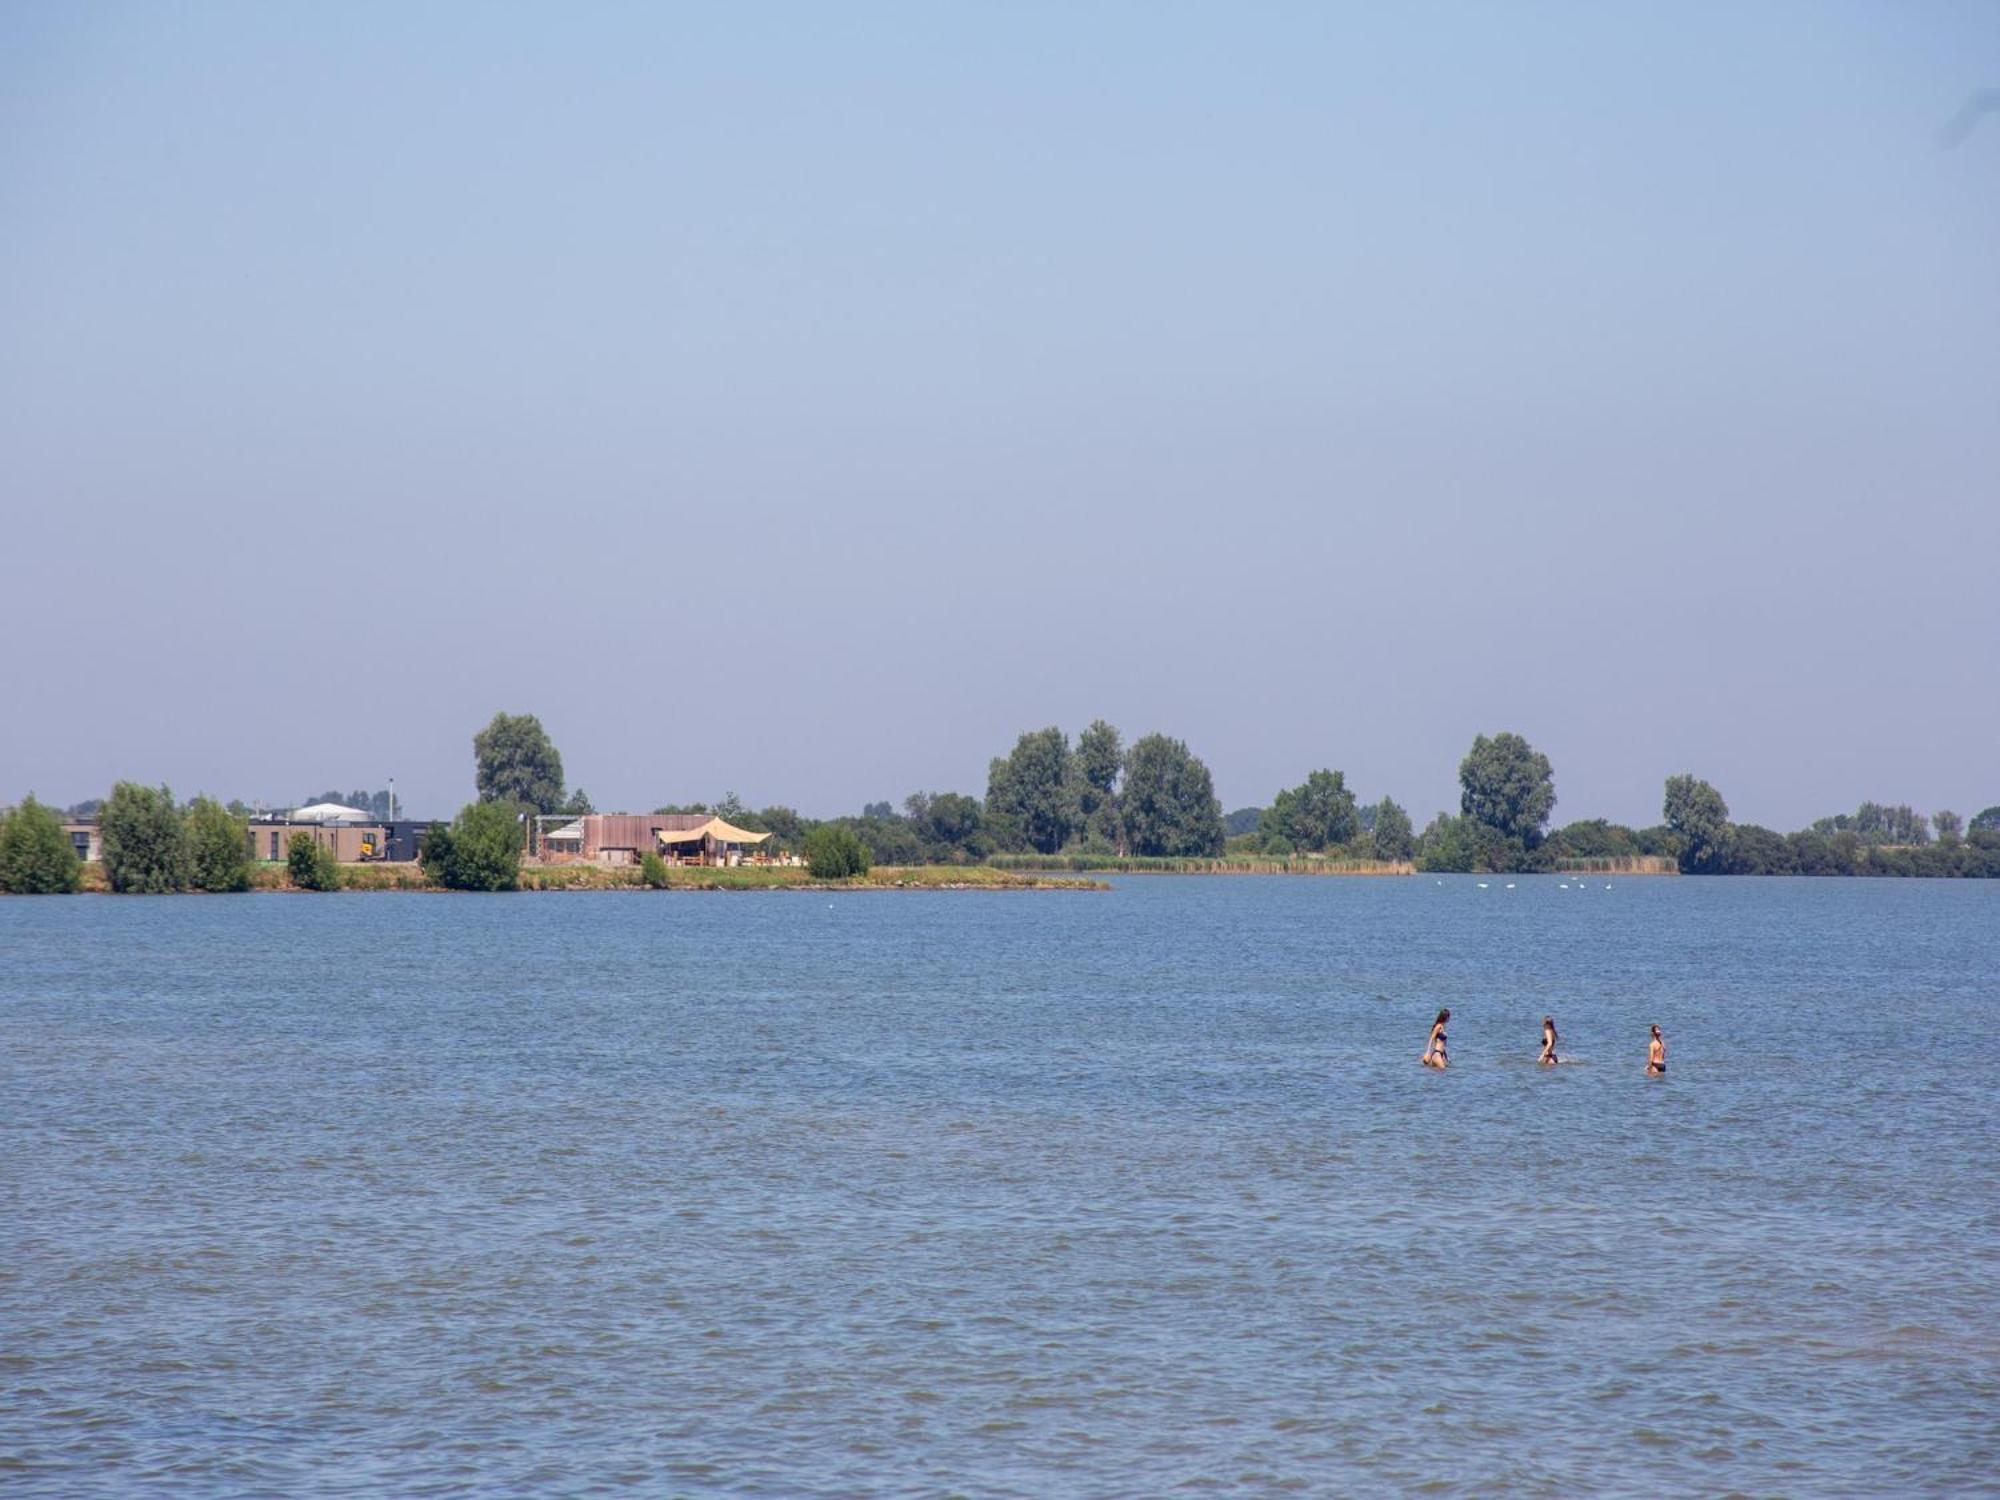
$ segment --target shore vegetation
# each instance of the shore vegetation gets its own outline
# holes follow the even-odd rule
[[[56,812],[29,794],[18,807],[0,816],[0,891],[12,894],[68,894],[77,891],[82,881],[82,866]]]
[[[287,844],[286,874],[290,884],[297,889],[305,891],[333,891],[342,888],[341,868],[333,852],[307,832],[293,834]]]
[[[219,893],[244,891],[250,887],[250,862],[247,817],[233,813],[211,797],[200,796],[190,804],[185,814],[189,885],[193,890]]]
[[[472,891],[512,890],[518,887],[522,852],[520,817],[513,804],[490,801],[467,803],[449,825],[434,825],[425,839],[419,860],[433,880],[450,889]]]
[[[102,807],[99,823],[103,868],[111,891],[122,893],[165,893],[183,890],[191,884],[186,822],[168,786],[150,787],[119,781]]]

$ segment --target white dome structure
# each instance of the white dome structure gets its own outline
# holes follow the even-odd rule
[[[374,821],[371,814],[363,810],[335,803],[317,803],[293,810],[289,817],[291,822],[326,825],[361,824]]]

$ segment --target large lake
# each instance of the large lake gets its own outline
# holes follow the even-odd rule
[[[0,900],[0,1492],[31,1495],[612,1492],[765,1495],[1495,1494],[1991,1492],[2000,1467],[2000,1190],[1995,1177],[2000,882],[1413,879],[1131,879],[1109,893],[392,895]],[[1448,1074],[1416,1064],[1438,1005],[1454,1009]],[[1542,1014],[1554,1012],[1573,1067],[1534,1067]],[[1642,1076],[1648,1022],[1670,1042],[1669,1078]]]

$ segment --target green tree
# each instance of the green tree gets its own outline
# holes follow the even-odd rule
[[[1015,845],[1049,855],[1059,850],[1069,837],[1074,821],[1074,806],[1069,777],[1069,754],[1066,736],[1057,726],[1021,735],[1012,753],[991,762],[986,803],[987,817]]]
[[[1986,808],[1972,817],[1967,826],[1968,833],[1977,832],[2000,832],[2000,805],[1993,805]]]
[[[801,847],[808,826],[807,821],[793,808],[781,805],[772,805],[761,809],[756,813],[753,831],[769,831],[773,836],[773,844],[788,850]]]
[[[510,804],[490,801],[467,804],[447,828],[434,828],[425,842],[420,857],[429,876],[451,889],[478,891],[514,890],[517,886],[522,847],[520,826]]]
[[[1545,843],[1558,858],[1611,858],[1628,857],[1641,853],[1638,838],[1630,828],[1600,818],[1570,823],[1550,834]]]
[[[120,781],[103,807],[99,823],[103,868],[112,891],[124,893],[160,893],[182,890],[189,882],[189,861],[184,821],[168,787],[151,788]]]
[[[12,894],[63,894],[75,892],[81,881],[81,864],[56,812],[29,794],[16,809],[0,818],[0,890]]]
[[[561,811],[565,800],[562,759],[537,717],[531,714],[511,715],[501,712],[474,739],[478,798],[485,803],[513,802],[523,804],[544,815]]]
[[[817,880],[844,879],[865,874],[871,869],[872,853],[852,829],[840,823],[823,823],[814,827],[805,837],[804,850],[810,874]]]
[[[1462,813],[1499,834],[1501,838],[1531,850],[1539,842],[1556,800],[1550,761],[1517,733],[1503,732],[1491,737],[1478,735],[1460,768]]]
[[[1233,839],[1256,833],[1260,827],[1265,808],[1249,807],[1227,813],[1224,818],[1224,829],[1226,838]]]
[[[982,857],[988,850],[982,809],[978,800],[968,795],[951,792],[930,794],[913,793],[905,802],[905,818],[923,845],[925,858],[935,862],[954,862]]]
[[[1931,822],[1939,842],[1955,846],[1962,840],[1964,832],[1964,821],[1956,812],[1948,810],[1940,810],[1932,815]]]
[[[1372,833],[1374,857],[1386,861],[1406,861],[1412,858],[1414,851],[1413,827],[1408,812],[1386,795],[1375,809]]]
[[[1074,756],[1078,778],[1098,799],[1108,799],[1114,796],[1123,761],[1122,741],[1118,729],[1099,718],[1078,735]]]
[[[1272,839],[1282,838],[1295,849],[1322,853],[1353,838],[1359,827],[1355,796],[1346,786],[1343,772],[1323,769],[1312,772],[1301,786],[1280,791],[1259,824],[1268,848]]]
[[[287,875],[291,884],[300,890],[317,891],[332,891],[340,888],[340,868],[334,852],[317,841],[309,832],[294,833],[287,842]]]
[[[658,853],[652,850],[646,850],[642,856],[640,862],[640,872],[642,881],[648,886],[654,889],[666,889],[670,882],[668,867]]]
[[[1081,732],[1070,760],[1071,796],[1075,820],[1074,836],[1109,853],[1123,847],[1123,831],[1118,809],[1117,784],[1124,758],[1120,731],[1100,718]]]
[[[238,892],[248,889],[250,883],[249,820],[232,814],[212,797],[197,797],[186,811],[186,839],[188,854],[188,883],[196,890],[212,892]]]
[[[1770,829],[1750,824],[1731,825],[1726,858],[1726,873],[1737,875],[1787,875],[1797,873],[1798,863],[1794,851],[1783,836]]]
[[[1479,867],[1479,848],[1473,821],[1466,817],[1439,813],[1431,820],[1417,841],[1416,852],[1419,869],[1431,873],[1468,873]]]
[[[1128,751],[1123,771],[1122,811],[1125,833],[1133,854],[1142,856],[1189,857],[1219,857],[1225,844],[1220,805],[1215,795],[1209,768],[1181,742],[1156,733],[1140,738]]]
[[[1666,778],[1663,811],[1665,826],[1680,839],[1679,866],[1684,873],[1722,873],[1727,867],[1730,831],[1729,810],[1720,793],[1707,782],[1685,773]]]
[[[1419,868],[1427,872],[1495,872],[1519,869],[1525,863],[1522,845],[1470,816],[1440,814],[1429,824],[1417,844],[1416,857]]]
[[[895,813],[887,802],[866,803],[862,816],[837,819],[830,826],[844,828],[870,851],[873,861],[893,865],[921,864],[926,856],[924,846],[916,830],[907,819]]]

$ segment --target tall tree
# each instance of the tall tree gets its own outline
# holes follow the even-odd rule
[[[1072,830],[1074,809],[1069,782],[1069,753],[1066,735],[1054,726],[1020,736],[1012,753],[990,763],[987,799],[987,816],[1019,844],[1040,853],[1055,853],[1067,840]]]
[[[1964,829],[1963,819],[1956,812],[1948,810],[1939,810],[1931,816],[1931,823],[1940,842],[1955,845],[1962,840]]]
[[[1730,831],[1729,810],[1720,793],[1707,782],[1685,773],[1669,776],[1665,781],[1663,816],[1665,824],[1680,840],[1679,866],[1684,873],[1722,873],[1727,867]]]
[[[64,894],[75,892],[81,880],[81,864],[56,812],[29,794],[13,812],[0,816],[0,891],[16,894]]]
[[[99,823],[103,865],[108,883],[114,892],[157,893],[182,890],[189,882],[189,863],[185,823],[168,787],[151,788],[128,782],[119,782],[103,806]]]
[[[186,830],[189,861],[189,883],[197,890],[213,892],[236,892],[246,890],[251,882],[248,819],[234,815],[211,797],[197,797],[186,812]]]
[[[1386,795],[1375,809],[1372,832],[1375,858],[1388,861],[1406,861],[1411,859],[1414,851],[1413,827],[1407,811]]]
[[[1123,760],[1122,741],[1118,729],[1099,718],[1080,733],[1071,760],[1071,792],[1078,829],[1086,839],[1112,850],[1124,846],[1122,823],[1118,814],[1117,783]]]
[[[1491,737],[1478,735],[1460,768],[1463,814],[1527,849],[1535,848],[1557,801],[1549,759],[1516,733],[1503,732]]]
[[[1967,826],[1967,832],[2000,831],[2000,805],[1994,805],[1984,809],[1971,818]]]
[[[1355,796],[1345,785],[1344,772],[1324,769],[1311,772],[1301,786],[1280,791],[1260,821],[1260,831],[1268,841],[1281,838],[1293,849],[1322,852],[1352,840],[1359,828]]]
[[[501,712],[474,739],[477,789],[480,801],[522,803],[543,814],[560,812],[564,803],[564,777],[561,757],[537,717],[531,714],[511,715]]]
[[[1125,759],[1121,800],[1125,831],[1132,854],[1144,856],[1197,857],[1221,855],[1224,844],[1221,810],[1208,768],[1183,742],[1153,733],[1135,741]]]

